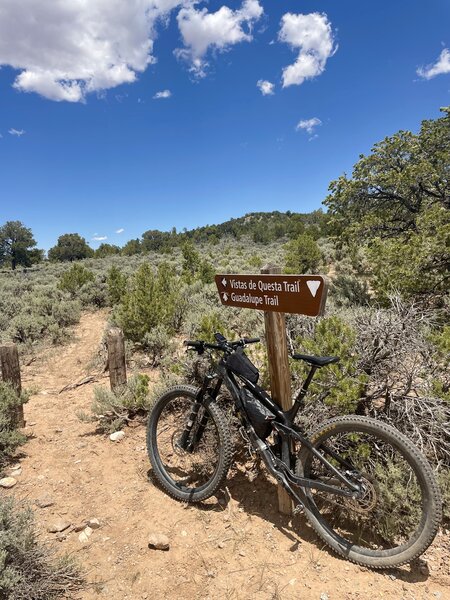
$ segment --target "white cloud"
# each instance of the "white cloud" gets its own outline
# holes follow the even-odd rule
[[[425,67],[421,67],[417,69],[417,74],[421,77],[425,79],[430,79],[438,75],[450,73],[450,51],[446,48],[444,48],[436,62],[434,64],[428,65]]]
[[[258,80],[257,85],[257,86],[260,90],[263,96],[264,95],[273,95],[274,93],[274,89],[275,85],[272,83],[266,80]]]
[[[160,91],[156,93],[153,97],[153,99],[163,99],[170,98],[172,95],[171,91],[167,89],[166,90]]]
[[[138,74],[144,71],[155,60],[152,55],[156,20],[166,19],[173,8],[184,4],[190,0],[21,0],[1,0],[0,23],[0,65],[8,65],[19,72],[13,85],[17,90],[28,92],[35,92],[51,100],[75,102],[83,101],[88,93],[97,92],[135,81]]]
[[[16,128],[11,128],[8,133],[11,135],[19,137],[23,136],[26,132],[26,131],[22,129],[20,130],[14,129]]]
[[[279,35],[279,40],[288,44],[295,50],[299,50],[298,56],[294,64],[288,66],[283,69],[283,88],[292,85],[301,85],[305,80],[314,78],[323,72],[328,58],[334,54],[336,50],[332,28],[326,14],[322,13],[299,14],[287,13],[282,17]]]
[[[310,119],[300,120],[296,127],[296,130],[305,130],[309,135],[313,134],[316,127],[322,125],[322,123],[320,119],[316,117],[314,117]]]
[[[186,48],[175,50],[176,56],[190,62],[190,70],[198,77],[205,76],[208,65],[205,56],[210,48],[223,52],[229,49],[232,45],[245,41],[252,41],[252,26],[263,15],[263,9],[258,0],[244,0],[240,9],[232,10],[227,6],[223,6],[215,12],[211,13],[205,8],[197,10],[194,4],[182,8],[177,17],[178,25]]]
[[[108,237],[106,236],[100,236],[96,234],[92,237],[92,240],[99,241],[104,241],[108,239]]]
[[[116,234],[120,234],[124,232],[124,228],[120,228],[116,230]]]

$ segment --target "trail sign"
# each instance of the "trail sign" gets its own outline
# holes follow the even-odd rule
[[[323,314],[327,295],[328,283],[322,275],[293,275],[271,274],[239,275],[229,274],[227,275],[216,275],[215,280],[222,304],[229,306],[257,309],[265,311],[302,314],[310,316],[317,316]]]

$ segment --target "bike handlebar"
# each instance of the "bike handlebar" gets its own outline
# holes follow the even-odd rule
[[[217,344],[209,343],[202,340],[186,340],[182,343],[187,347],[197,351],[201,355],[206,349],[210,349],[224,351],[228,351],[234,349],[238,347],[243,347],[248,344],[260,342],[260,338],[240,338],[242,339],[232,342],[228,342],[226,339],[223,343]]]

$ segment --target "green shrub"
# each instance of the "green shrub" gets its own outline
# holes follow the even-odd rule
[[[131,288],[125,295],[115,314],[116,321],[122,328],[126,337],[137,343],[144,344],[146,336],[157,326],[166,328],[167,332],[173,333],[177,327],[176,317],[181,298],[179,291],[179,283],[176,279],[176,275],[173,269],[166,263],[160,264],[156,276],[148,263],[144,263],[137,271],[132,280]]]
[[[28,508],[15,505],[12,498],[1,498],[0,503],[0,598],[11,600],[55,600],[59,598],[72,596],[83,587],[83,578],[80,573],[72,558],[65,556],[54,559],[46,547],[39,545],[37,538],[32,511]]]
[[[123,274],[121,270],[115,266],[112,266],[107,274],[107,291],[109,304],[113,306],[120,303],[125,295],[127,287],[127,277]]]
[[[222,333],[226,337],[232,337],[228,331],[225,322],[217,310],[215,310],[203,315],[201,318],[195,331],[195,337],[204,341],[215,342],[214,334],[218,332]]]
[[[34,342],[40,338],[41,338],[45,331],[48,320],[41,316],[37,315],[30,315],[23,313],[21,313],[12,320],[10,326],[9,330],[12,341],[20,343]]]
[[[318,245],[314,238],[310,234],[305,233],[290,241],[284,246],[285,252],[285,273],[302,274],[316,272],[322,260],[322,254]]]
[[[263,262],[260,256],[256,254],[254,254],[249,258],[248,263],[250,267],[256,267],[254,268],[259,269],[263,266]]]
[[[64,272],[60,278],[58,288],[74,296],[80,291],[83,286],[90,282],[94,281],[95,277],[93,272],[87,269],[81,264],[76,263],[71,266],[71,268]]]
[[[19,397],[13,387],[8,383],[0,382],[0,469],[13,457],[18,447],[26,442],[26,438],[17,429],[17,408],[28,400],[28,396],[25,392]]]
[[[153,367],[157,366],[166,354],[170,354],[173,350],[173,344],[171,338],[166,329],[163,325],[158,325],[151,330],[152,331],[146,333],[142,341],[142,345],[145,352],[149,358]]]
[[[214,282],[215,271],[214,267],[206,260],[202,260],[198,272],[198,276],[201,282],[206,284]]]
[[[93,417],[87,417],[88,420],[93,420],[98,422],[99,429],[106,432],[112,432],[121,429],[130,419],[130,418],[138,413],[147,411],[149,406],[149,377],[144,374],[138,374],[130,378],[126,385],[114,392],[102,387],[96,387],[94,390],[94,401],[92,405],[92,409]],[[86,415],[79,415],[82,420],[85,420]]]
[[[84,307],[92,306],[96,308],[101,308],[107,305],[107,295],[106,282],[98,278],[95,280],[89,281],[81,287],[77,295],[77,296]]]
[[[185,282],[191,283],[196,279],[198,279],[204,283],[210,283],[214,281],[215,268],[206,260],[201,258],[199,253],[193,246],[192,242],[188,241],[182,246],[183,265],[182,263],[182,277]]]
[[[79,322],[81,314],[81,308],[79,300],[66,300],[55,304],[52,307],[52,316],[57,326],[64,327],[74,325]]]
[[[352,274],[338,274],[332,283],[331,292],[335,301],[338,306],[360,306],[367,305],[370,301],[370,297],[368,289],[368,285],[366,281]]]
[[[295,345],[297,352],[307,354],[325,356],[339,355],[340,361],[336,364],[332,364],[318,370],[310,387],[310,401],[314,402],[318,399],[334,409],[340,414],[353,413],[356,408],[368,376],[358,371],[358,362],[354,352],[356,337],[354,330],[337,316],[318,319],[311,336],[297,337]],[[309,367],[302,361],[295,361],[292,369],[303,379],[309,371]]]

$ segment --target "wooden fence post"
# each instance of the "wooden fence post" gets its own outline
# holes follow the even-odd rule
[[[267,347],[270,379],[271,395],[275,402],[284,410],[288,410],[292,407],[291,384],[291,379],[288,355],[288,348],[284,313],[264,311],[266,341]],[[293,511],[293,503],[291,498],[285,489],[280,485],[278,485],[278,500],[280,513],[291,515]],[[281,273],[281,268],[273,265],[266,265],[261,270],[261,274],[277,274]]]
[[[108,362],[109,373],[111,389],[113,391],[123,386],[127,383],[126,365],[125,356],[125,345],[124,336],[122,330],[116,327],[109,329],[107,336]]]
[[[0,347],[0,362],[3,381],[11,383],[19,396],[22,391],[20,367],[19,356],[17,346],[14,344],[8,344]],[[18,427],[24,427],[25,425],[23,405],[22,404],[17,407],[16,416],[16,422]]]

